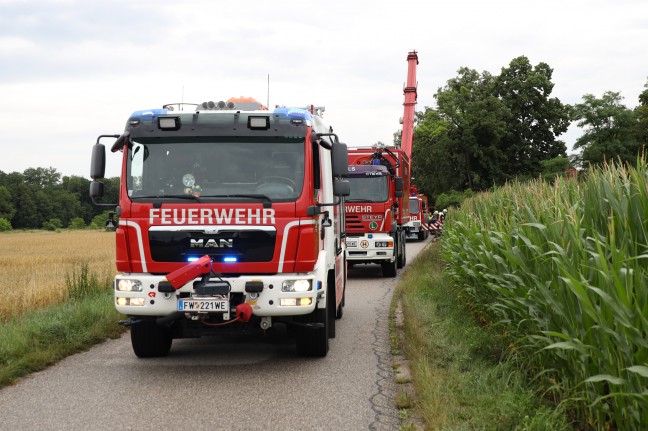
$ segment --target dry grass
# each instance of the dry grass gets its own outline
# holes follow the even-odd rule
[[[115,251],[114,233],[101,231],[78,231],[50,232],[34,231],[36,232],[9,232],[0,234],[0,295],[3,299],[0,303],[0,322],[5,321],[26,311],[60,303],[66,298],[66,275],[71,276],[73,271],[78,271],[82,264],[87,263],[90,271],[101,277],[113,277],[116,272],[114,263]]]

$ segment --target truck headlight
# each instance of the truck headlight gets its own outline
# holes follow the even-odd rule
[[[142,292],[142,285],[141,281],[137,280],[125,279],[119,279],[117,285],[117,291],[132,292]]]
[[[301,279],[299,280],[287,280],[283,281],[282,286],[282,292],[305,292],[311,290],[311,281],[307,279]]]
[[[376,241],[375,244],[376,247],[388,247],[392,248],[393,246],[393,242],[391,241]]]
[[[143,298],[137,298],[121,297],[117,297],[116,300],[116,304],[119,306],[144,306],[145,304],[145,299]]]

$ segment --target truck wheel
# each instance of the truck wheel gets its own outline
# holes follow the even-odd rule
[[[407,258],[406,251],[407,250],[406,245],[406,236],[403,232],[402,237],[402,258],[403,262],[402,263],[402,267],[405,267],[407,262]]]
[[[328,325],[328,329],[327,333],[329,338],[335,338],[336,334],[336,322],[335,322],[337,313],[336,306],[336,298],[335,275],[329,281],[327,288],[327,299]]]
[[[393,262],[386,262],[382,263],[382,273],[383,277],[395,277],[397,273],[397,263],[395,258]]]
[[[144,319],[139,322],[132,325],[130,331],[132,347],[135,354],[140,358],[159,357],[165,356],[169,353],[172,343],[172,334],[170,328],[159,326],[155,319]]]
[[[342,300],[339,307],[336,311],[335,318],[337,319],[341,319],[343,316],[343,310],[345,301],[346,289],[344,287]]]
[[[325,309],[316,308],[314,312],[307,316],[301,321],[304,323],[322,323],[323,327],[312,328],[301,326],[297,327],[296,341],[297,349],[300,355],[312,357],[324,357],[327,355],[329,348],[328,323],[328,311]]]
[[[425,238],[423,230],[420,230],[418,233],[418,239],[419,241],[423,241]]]
[[[398,234],[397,239],[397,268],[400,269],[404,267],[406,262],[405,261],[405,245],[404,238],[402,235]]]

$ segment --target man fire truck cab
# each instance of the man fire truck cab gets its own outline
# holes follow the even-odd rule
[[[202,103],[185,112],[186,103],[133,112],[122,135],[100,135],[92,153],[90,194],[94,202],[103,195],[103,183],[97,181],[105,175],[105,147],[99,140],[113,138],[112,152],[123,153],[118,207],[119,225],[116,231],[116,264],[118,272],[114,284],[116,310],[129,317],[121,323],[129,325],[133,350],[138,357],[167,356],[173,339],[215,334],[225,328],[269,328],[278,323],[293,327],[298,351],[305,356],[326,356],[330,338],[335,337],[335,319],[343,316],[346,280],[344,233],[344,196],[349,195],[347,148],[322,120],[323,108],[279,108],[269,111],[260,104],[240,106],[231,101]]]
[[[404,192],[404,187],[409,187],[409,157],[399,148],[375,147],[373,148],[349,148],[349,180],[351,187],[351,193],[346,200],[346,232],[347,258],[349,265],[377,263],[381,265],[383,277],[395,277],[398,269],[406,265],[406,237],[404,225],[409,219],[408,197]]]

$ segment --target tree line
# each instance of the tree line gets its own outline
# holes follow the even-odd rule
[[[0,230],[19,229],[46,229],[53,230],[63,228],[82,228],[88,226],[103,227],[108,216],[104,208],[93,205],[89,196],[89,180],[79,176],[63,176],[53,167],[45,168],[27,168],[23,173],[16,172],[6,173],[0,170]],[[119,178],[115,177],[104,180],[106,193],[106,202],[118,202]]]
[[[460,203],[467,195],[502,185],[513,179],[526,179],[559,175],[571,166],[585,171],[591,166],[607,162],[634,164],[648,142],[648,82],[639,97],[638,106],[633,109],[627,108],[620,93],[608,91],[599,98],[591,94],[584,95],[581,103],[569,105],[552,96],[554,85],[552,81],[553,69],[543,62],[533,66],[525,55],[514,59],[496,75],[464,67],[433,95],[437,105],[417,112],[414,136],[412,176],[420,191],[435,200],[438,208]],[[78,176],[62,176],[54,167],[44,168],[28,168],[23,172],[0,173],[0,230],[15,229],[54,229],[70,227],[103,226],[107,216],[105,208],[94,206],[88,196],[89,180]],[[573,147],[579,152],[568,157],[566,144],[559,138],[573,122],[584,131]],[[105,179],[105,202],[118,202],[119,178]],[[400,144],[400,131],[394,134],[395,145]]]
[[[428,107],[417,113],[414,135],[412,174],[420,191],[432,197],[455,195],[458,200],[464,195],[502,185],[513,179],[527,179],[560,174],[571,166],[585,172],[590,166],[605,163],[635,163],[648,141],[648,82],[639,98],[639,105],[633,110],[622,104],[623,97],[618,93],[609,91],[599,98],[587,93],[580,104],[568,105],[551,96],[554,86],[552,79],[553,69],[543,62],[533,66],[524,55],[514,59],[496,75],[464,67],[435,94],[436,108]],[[579,153],[568,156],[565,142],[559,139],[574,121],[584,132],[576,142],[574,148]],[[397,144],[401,133],[397,132],[394,139]]]

